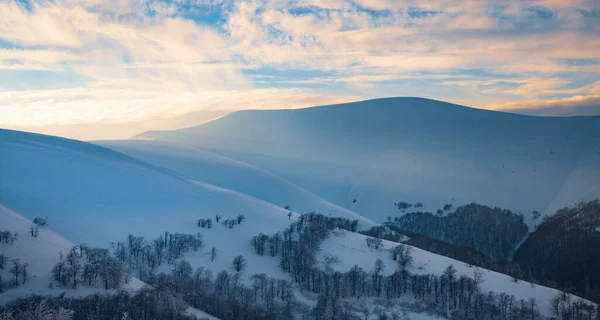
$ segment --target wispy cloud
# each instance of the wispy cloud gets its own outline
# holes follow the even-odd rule
[[[130,0],[125,1],[41,0],[29,2],[0,2],[0,126],[43,129],[69,126],[69,136],[79,124],[122,124],[122,130],[110,130],[123,137],[132,133],[125,127],[167,129],[183,125],[178,116],[205,111],[206,118],[240,108],[281,108],[402,94],[433,97],[490,109],[528,110],[546,107],[561,108],[554,115],[578,114],[577,105],[588,106],[599,96],[595,85],[600,81],[600,8],[597,1],[580,0],[464,1],[437,0],[427,1],[401,0]],[[75,135],[85,138],[85,131]]]

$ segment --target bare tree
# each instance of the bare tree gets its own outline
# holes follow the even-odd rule
[[[241,224],[246,218],[243,214],[239,214],[241,215],[238,215],[237,220],[237,224]]]
[[[19,259],[12,259],[13,267],[8,271],[15,276],[15,284],[18,285],[19,283],[18,278],[19,280],[19,275],[21,274],[22,270],[22,266]]]
[[[232,264],[235,271],[237,272],[241,272],[247,265],[246,259],[241,255],[237,255],[239,256],[234,257]]]
[[[211,261],[212,263],[216,258],[218,253],[218,249],[216,247],[212,247],[210,251],[210,255]]]

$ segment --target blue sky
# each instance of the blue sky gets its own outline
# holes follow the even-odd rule
[[[467,1],[433,0],[271,0],[52,0],[0,1],[0,126],[85,139],[125,138],[145,130],[177,128],[201,123],[235,110],[293,108],[388,96],[418,96],[438,99],[481,108],[544,115],[577,115],[600,114],[600,6],[598,1],[579,0]]]

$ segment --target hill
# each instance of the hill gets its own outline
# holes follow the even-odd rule
[[[539,226],[515,253],[514,260],[521,265],[528,276],[570,291],[579,293],[596,301],[600,301],[600,276],[597,272],[600,268],[600,258],[597,253],[597,249],[600,245],[600,203],[596,200],[560,210],[554,215],[544,220]]]
[[[49,295],[55,295],[64,294],[70,297],[78,297],[100,292],[104,292],[101,287],[97,288],[89,287],[80,287],[76,290],[68,290],[57,286],[49,287],[53,282],[51,271],[55,264],[61,260],[61,256],[66,255],[74,245],[48,228],[43,228],[37,237],[32,237],[29,233],[32,225],[31,221],[6,208],[0,206],[0,226],[13,234],[18,234],[14,242],[6,243],[0,240],[0,254],[4,255],[5,263],[4,268],[0,268],[0,277],[4,283],[4,288],[0,292],[0,306],[14,299],[34,294]],[[18,260],[21,265],[28,264],[26,281],[21,274],[17,288],[12,288],[13,284],[7,286],[14,278],[14,274],[8,272],[13,265],[12,260]],[[131,278],[123,288],[130,290],[139,290],[143,284],[139,279]]]
[[[561,207],[599,196],[596,190],[584,195],[574,190],[585,189],[591,182],[579,178],[600,171],[600,164],[593,161],[600,151],[600,117],[583,117],[561,118],[527,116],[476,109],[422,98],[389,98],[294,110],[239,111],[206,124],[186,129],[141,134],[138,138],[181,143],[207,148],[216,153],[269,171],[333,203],[379,221],[401,213],[393,206],[396,201],[423,202],[424,210],[433,212],[448,203],[458,206],[474,202],[505,208],[527,214],[535,210],[548,214]]]
[[[221,318],[242,308],[260,320],[269,312],[289,316],[291,310],[307,315],[342,311],[341,300],[348,302],[344,309],[354,313],[374,313],[381,308],[409,310],[419,313],[415,318],[429,319],[472,312],[467,305],[488,296],[488,291],[505,292],[502,299],[511,297],[512,312],[550,315],[550,301],[559,291],[514,280],[508,276],[482,270],[478,277],[476,270],[461,262],[407,246],[399,246],[413,252],[411,266],[400,267],[400,260],[395,259],[398,243],[384,241],[373,245],[374,240],[358,233],[359,229],[351,219],[364,228],[375,225],[369,220],[321,201],[317,197],[260,170],[246,167],[224,158],[175,146],[170,148],[154,143],[143,144],[129,155],[90,143],[8,130],[0,130],[0,204],[31,219],[36,216],[47,216],[53,231],[69,240],[63,240],[45,228],[38,238],[18,238],[24,240],[18,252],[4,244],[0,244],[13,258],[20,254],[40,251],[40,255],[69,249],[70,243],[109,248],[113,258],[123,264],[132,275],[143,280],[156,290],[166,290],[186,302]],[[327,216],[312,214],[302,216],[256,197],[196,180],[203,166],[208,170],[232,171],[294,193],[332,210]],[[27,235],[31,222],[13,214],[3,214],[2,226]],[[40,256],[33,259],[31,265],[45,265],[38,273],[41,279],[36,288],[46,283],[48,266],[56,260],[47,259],[48,263]],[[493,299],[478,304],[488,315],[501,300]],[[18,288],[7,291],[6,302],[20,295]],[[383,272],[373,267],[378,259],[386,266]],[[339,292],[335,294],[325,288],[335,283]],[[54,249],[45,249],[47,243],[57,243]],[[471,289],[459,293],[458,288],[466,285]],[[228,177],[227,184],[235,183],[235,178]],[[362,303],[350,303],[355,298],[361,298]],[[211,228],[202,224],[210,218]],[[252,191],[242,184],[237,188]]]
[[[59,223],[53,223],[53,230],[75,243],[85,242],[92,245],[104,246],[131,233],[141,236],[154,237],[166,231],[179,232],[197,231],[196,221],[200,218],[213,217],[220,212],[226,218],[244,214],[250,224],[256,223],[257,229],[251,233],[284,229],[288,222],[288,211],[270,203],[236,192],[192,179],[180,173],[147,163],[115,151],[89,143],[54,137],[0,129],[0,149],[4,150],[0,162],[0,204],[5,206],[31,219],[36,216],[48,216],[50,220],[59,219]],[[367,227],[373,223],[356,215]]]
[[[152,141],[124,140],[126,141],[95,141],[94,143],[123,153],[148,163],[175,171],[195,180],[202,181],[209,184],[243,193],[266,201],[281,207],[287,207],[299,213],[307,213],[313,211],[336,216],[357,217],[356,213],[333,204],[268,171],[195,147],[185,145]]]

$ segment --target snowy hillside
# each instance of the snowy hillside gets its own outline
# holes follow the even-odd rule
[[[32,237],[29,233],[33,222],[0,205],[0,229],[5,228],[12,233],[18,233],[17,239],[12,243],[0,243],[0,253],[7,259],[5,268],[0,270],[0,277],[4,282],[15,277],[9,271],[13,260],[18,260],[21,265],[27,264],[28,280],[15,288],[3,288],[4,291],[0,290],[0,306],[15,299],[33,295],[55,296],[62,295],[66,297],[81,297],[96,293],[113,293],[117,290],[105,290],[100,287],[80,286],[75,289],[71,288],[62,288],[52,279],[51,272],[56,263],[71,250],[73,244],[54,232],[50,228],[42,228],[38,236]],[[146,285],[136,277],[131,277],[120,289],[133,293]],[[200,319],[219,320],[200,310],[189,307],[186,313]]]
[[[584,168],[579,167],[581,162],[600,151],[600,117],[551,118],[527,116],[469,108],[432,100],[413,98],[389,98],[337,105],[296,110],[254,111],[241,111],[200,126],[172,131],[143,133],[140,138],[183,143],[210,148],[216,153],[268,170],[331,202],[379,221],[399,213],[393,205],[395,201],[423,202],[426,210],[435,211],[447,202],[457,206],[473,202],[529,213],[535,210],[552,213],[551,209],[572,204],[589,197],[599,197],[597,193],[582,195],[575,191],[586,187],[588,183],[574,177],[600,171],[600,163],[590,163]],[[574,170],[584,170],[575,176]]]
[[[64,289],[57,286],[49,289],[49,284],[53,282],[51,275],[51,271],[55,264],[60,261],[61,254],[66,255],[71,249],[73,244],[51,230],[44,228],[37,237],[30,236],[28,232],[33,222],[0,205],[0,229],[18,233],[18,237],[13,244],[0,243],[0,254],[4,254],[8,260],[4,269],[0,270],[0,275],[4,282],[15,277],[7,271],[12,267],[12,260],[18,259],[21,264],[28,264],[28,281],[15,288],[6,288],[4,292],[0,294],[0,305],[17,298],[32,294],[57,295],[64,293],[68,296],[82,296],[97,292],[101,292],[105,290],[81,286],[75,290]],[[123,289],[138,290],[144,284],[139,280],[133,277]]]
[[[265,170],[225,157],[218,155],[202,149],[179,144],[165,143],[150,141],[141,141],[128,140],[124,141],[99,141],[94,143],[126,154],[148,163],[175,171],[193,179],[253,196],[282,207],[289,206],[291,210],[301,213],[306,213],[314,211],[325,214],[331,214],[335,216],[355,216],[355,213],[331,203]]]
[[[358,234],[341,231],[334,234],[324,241],[322,247],[326,249],[319,252],[318,261],[325,266],[325,258],[332,255],[338,258],[339,262],[331,266],[336,270],[344,272],[356,265],[368,271],[372,270],[376,260],[381,259],[386,266],[383,271],[383,275],[390,275],[395,271],[394,262],[390,257],[389,250],[397,245],[397,243],[384,241],[382,248],[378,250],[365,246],[365,236]],[[551,307],[550,302],[560,291],[524,281],[514,282],[511,277],[503,274],[483,269],[479,269],[482,273],[481,289],[485,292],[493,291],[499,293],[504,293],[515,296],[518,300],[523,299],[527,301],[531,298],[535,298],[543,315],[550,316]],[[452,265],[457,270],[457,276],[465,275],[472,278],[477,268],[456,260],[434,254],[414,247],[412,254],[414,260],[411,272],[418,274],[432,274],[441,275],[448,266]]]
[[[21,287],[8,291],[0,297],[6,301],[26,293],[46,290],[51,266],[59,259],[60,253],[68,251],[72,242],[107,248],[111,242],[126,242],[129,234],[143,236],[141,248],[152,248],[153,240],[167,232],[174,233],[201,234],[203,246],[197,251],[184,253],[181,258],[188,261],[192,270],[199,268],[214,275],[224,270],[236,275],[243,285],[252,286],[257,283],[254,274],[265,274],[273,279],[294,281],[293,291],[296,297],[310,307],[318,307],[316,292],[304,292],[298,273],[282,269],[283,243],[279,241],[281,257],[257,254],[251,243],[254,237],[262,233],[267,236],[280,235],[294,222],[303,220],[299,215],[281,207],[283,203],[289,203],[293,210],[322,210],[329,215],[358,220],[362,228],[367,228],[376,224],[350,211],[340,208],[299,187],[264,170],[195,148],[152,142],[102,142],[117,151],[89,143],[15,131],[0,130],[0,205],[4,206],[0,215],[0,226],[20,233],[19,241],[12,245],[0,244],[1,252],[12,258],[18,257],[30,263],[35,279]],[[388,249],[398,244],[384,241],[384,247],[378,250],[367,248],[365,236],[345,231],[335,231],[320,244],[315,265],[308,261],[306,268],[314,274],[323,271],[325,258],[335,256],[340,260],[333,268],[347,273],[355,264],[370,273],[377,258],[386,264],[385,275],[398,271]],[[549,304],[556,291],[522,281],[514,283],[509,276],[483,271],[482,289],[511,294],[520,299],[536,298],[542,313],[549,314]],[[458,274],[472,276],[474,271],[463,263],[414,248],[412,274],[441,276],[447,266],[453,264]],[[38,238],[26,237],[32,223],[10,211],[18,212],[30,219],[36,216],[47,216],[52,230],[44,229]],[[233,258],[241,255],[245,260],[245,267],[237,271],[232,265]],[[209,218],[214,222],[212,228],[199,228],[196,220]],[[292,249],[297,258],[311,257],[303,253],[308,243]],[[176,264],[161,264],[157,269],[170,274]],[[414,319],[437,319],[426,314],[412,314]],[[307,238],[290,236],[288,243],[312,238]],[[239,218],[239,222],[226,226],[222,222]],[[132,246],[124,252],[134,252]],[[131,271],[142,273],[142,268]]]
[[[0,159],[0,204],[30,218],[37,216],[48,216],[55,231],[75,243],[85,242],[97,246],[106,246],[108,242],[124,238],[129,233],[153,238],[165,232],[197,232],[196,220],[200,218],[213,217],[218,213],[233,217],[244,214],[250,224],[256,224],[257,228],[248,232],[254,235],[259,232],[283,229],[288,224],[287,210],[267,202],[237,192],[194,180],[174,171],[152,165],[106,148],[78,141],[14,131],[0,130],[0,148],[2,152]],[[373,223],[363,218],[362,223],[367,227]],[[333,211],[329,213],[352,214],[348,212]],[[352,219],[361,217],[357,215],[347,216]]]

